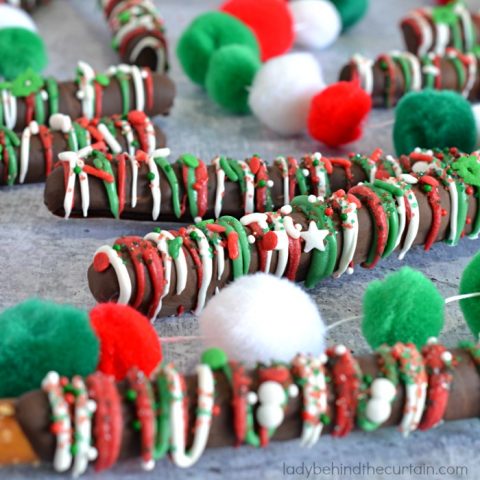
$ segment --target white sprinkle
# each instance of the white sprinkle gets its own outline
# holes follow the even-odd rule
[[[256,241],[254,236],[253,235],[249,235],[247,238],[249,243],[252,244],[256,242],[254,241]]]
[[[282,214],[287,215],[291,214],[293,210],[291,206],[292,205],[284,205],[280,210]]]

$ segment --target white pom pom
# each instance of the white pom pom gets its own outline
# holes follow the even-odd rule
[[[279,383],[272,381],[266,381],[261,384],[259,388],[257,393],[259,401],[263,403],[274,404],[280,405],[285,402],[285,393],[283,387]]]
[[[385,400],[376,398],[371,398],[367,403],[365,414],[368,419],[373,422],[380,424],[384,423],[390,417],[391,413],[391,404]]]
[[[305,48],[318,49],[322,49],[327,47],[334,43],[341,33],[342,25],[341,19],[339,14],[332,2],[325,0],[299,0],[288,3],[294,20],[294,26],[296,37],[296,44]]]
[[[290,362],[298,352],[320,355],[325,350],[325,327],[317,307],[309,296],[301,288],[290,281],[262,273],[253,275],[242,277],[231,284],[210,300],[199,318],[200,330],[207,347],[218,347],[223,349],[231,359],[244,362],[248,365],[254,365],[257,361],[267,363],[273,360]]]
[[[396,390],[395,386],[389,379],[385,378],[377,378],[372,382],[371,389],[371,396],[375,398],[379,398],[383,399],[388,402],[390,402],[394,399],[396,394]]]
[[[36,26],[31,16],[24,11],[19,8],[4,4],[0,5],[0,29],[14,27],[19,28],[23,28],[32,32],[36,32],[37,30]]]
[[[263,427],[270,429],[279,427],[283,421],[284,417],[284,413],[283,408],[278,405],[266,404],[268,405],[262,405],[257,409],[256,416],[258,423]]]
[[[480,102],[476,104],[472,105],[472,111],[475,121],[476,125],[477,137],[477,144],[480,140]]]
[[[249,96],[249,104],[252,111],[260,121],[274,131],[283,135],[299,134],[305,130],[311,101],[313,97],[323,89],[325,85],[318,62],[310,53],[293,53],[274,58],[263,65],[255,77]]]

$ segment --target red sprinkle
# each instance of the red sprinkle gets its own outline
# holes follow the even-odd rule
[[[250,169],[252,172],[252,173],[256,175],[261,165],[260,159],[259,158],[254,156],[250,159],[249,164]]]
[[[268,231],[263,237],[261,241],[262,243],[263,248],[268,251],[274,250],[276,247],[278,242],[278,238],[275,232],[271,231]]]
[[[238,238],[238,234],[236,232],[232,231],[228,234],[227,238],[228,246],[227,246],[230,260],[236,260],[239,256]]]
[[[109,258],[107,254],[103,252],[100,252],[95,255],[93,262],[93,266],[95,271],[99,273],[100,273],[106,270],[110,265],[110,263]]]
[[[473,195],[474,191],[473,187],[469,186],[466,189],[466,194],[470,196]]]
[[[334,215],[332,214],[334,213],[332,208],[331,207],[327,207],[325,210],[325,215],[330,217],[330,216]]]
[[[224,226],[214,223],[210,223],[206,225],[206,228],[210,231],[216,233],[223,233],[227,230],[226,229]]]

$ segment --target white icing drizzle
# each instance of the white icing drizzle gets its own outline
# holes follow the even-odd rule
[[[287,215],[284,218],[284,227],[287,233],[291,238],[295,239],[299,239],[301,235],[301,231],[296,228],[293,221],[292,217],[291,217]]]
[[[268,217],[265,213],[254,212],[244,216],[240,219],[241,225],[248,226],[253,223],[258,223],[259,226],[265,231],[269,230]],[[264,272],[269,274],[271,264],[272,254],[271,250],[266,252],[267,255],[265,268]]]
[[[387,155],[385,158],[386,162],[391,165],[392,168],[394,172],[396,178],[400,178],[403,172],[401,167],[397,159],[396,159],[391,155]]]
[[[430,163],[418,162],[413,165],[412,171],[416,173],[425,173],[432,170],[441,178],[444,176],[447,182],[447,187],[450,197],[451,206],[450,219],[450,224],[448,240],[447,244],[454,245],[458,227],[458,212],[459,206],[458,193],[455,181],[436,160]]]
[[[62,152],[59,156],[60,161],[68,163],[69,173],[65,191],[64,204],[65,218],[69,217],[71,213],[73,205],[75,186],[76,175],[74,169],[77,165],[78,156],[73,152]],[[83,198],[82,200],[82,209],[83,207]]]
[[[400,426],[400,430],[404,436],[408,436],[411,432],[416,430],[423,414],[426,400],[427,383],[423,381],[420,385],[414,384],[405,384],[405,395],[406,393],[404,412]]]
[[[370,59],[363,56],[359,54],[355,54],[352,58],[352,62],[353,62],[358,72],[360,79],[360,83],[361,87],[365,90],[367,94],[372,95],[373,91],[374,83],[373,68],[374,62]]]
[[[79,61],[77,67],[80,73],[77,97],[81,102],[83,115],[89,119],[93,119],[95,115],[95,90],[93,84],[95,77],[95,72],[92,67],[83,61]]]
[[[216,176],[216,190],[215,203],[214,210],[215,218],[219,218],[221,214],[223,202],[223,199],[225,191],[225,178],[226,174],[220,164],[220,158],[216,157],[212,162],[215,168]]]
[[[156,163],[154,160],[154,157],[161,156],[169,156],[163,153],[163,149],[162,149],[162,154],[155,152],[155,156],[149,156],[147,162],[148,168],[153,177],[150,181],[150,187],[152,195],[153,200],[152,219],[157,220],[160,214],[161,208],[161,200],[160,177],[160,173]]]
[[[55,471],[60,472],[66,472],[70,467],[72,462],[71,443],[72,428],[68,405],[64,397],[62,387],[60,383],[60,376],[55,372],[49,372],[42,382],[42,388],[47,394],[53,418],[55,416],[55,422],[59,425],[59,429],[56,435],[56,446],[53,463]]]
[[[99,123],[97,127],[98,130],[102,135],[106,143],[112,152],[112,153],[116,154],[121,153],[123,149],[122,148],[115,137],[110,131],[108,127],[103,123]]]
[[[149,117],[145,117],[145,130],[147,137],[148,149],[147,154],[151,155],[155,152],[156,148],[156,135],[154,126]]]
[[[153,49],[157,57],[156,71],[161,72],[165,71],[166,57],[164,52],[164,48],[160,40],[155,37],[145,37],[138,41],[132,50],[129,59],[131,63],[136,63],[138,57],[144,49],[149,48]]]
[[[277,265],[275,273],[276,277],[282,277],[284,274],[288,263],[289,255],[289,242],[287,233],[284,226],[282,217],[280,213],[270,213],[270,219],[273,225],[277,238],[277,244],[275,250],[279,252],[278,254]]]
[[[408,184],[398,179],[388,178],[386,182],[399,187],[406,193],[402,196],[395,196],[395,200],[397,205],[397,211],[399,219],[399,226],[397,236],[395,243],[395,249],[399,246],[406,226],[406,217],[405,196],[410,192],[406,188]]]
[[[321,416],[327,414],[328,410],[328,398],[325,371],[325,364],[327,360],[325,355],[314,357],[300,354],[295,357],[292,363],[292,368],[297,369],[301,377],[305,382],[303,385],[303,394],[304,412],[308,414],[310,418],[315,418],[316,422],[309,421],[306,417],[303,421],[301,439],[301,446],[309,448],[313,447],[318,441],[321,435],[324,426],[321,420]]]
[[[137,204],[138,194],[137,195],[138,182],[138,178],[139,164],[136,158],[135,153],[135,148],[133,144],[135,139],[133,134],[133,130],[129,122],[125,121],[122,121],[122,133],[125,137],[128,145],[128,157],[130,161],[131,169],[132,173],[131,192],[131,204],[132,208],[135,208]]]
[[[285,157],[281,156],[277,157],[276,161],[279,166],[282,173],[283,187],[283,200],[285,205],[286,205],[290,203],[289,180],[288,169],[288,165],[286,160]]]
[[[181,468],[188,468],[195,464],[200,458],[206,447],[211,426],[211,419],[214,403],[214,397],[215,387],[213,374],[209,366],[205,365],[197,365],[198,385],[198,406],[199,410],[195,424],[195,431],[192,445],[189,451],[186,451],[186,434],[184,408],[183,401],[184,393],[182,389],[181,377],[171,364],[165,367],[164,371],[169,383],[171,396],[170,415],[171,439],[171,456],[174,463]]]
[[[245,214],[249,214],[255,211],[254,201],[255,189],[255,175],[251,171],[248,165],[245,161],[237,161],[243,171],[246,188],[244,197],[245,209]]]
[[[464,36],[463,34],[464,44],[464,51],[469,52],[473,49],[474,45],[474,40],[475,36],[474,29],[470,12],[467,9],[464,4],[459,2],[455,5],[454,9],[459,18],[463,28]]]
[[[6,89],[1,91],[2,97],[1,97],[3,108],[5,125],[9,130],[14,130],[17,122],[17,98],[12,94],[10,90]]]
[[[135,95],[135,110],[144,111],[145,107],[145,92],[144,83],[141,70],[138,66],[132,65],[121,64],[116,67],[111,67],[110,71],[114,74],[115,72],[119,71],[131,77],[134,89]]]
[[[436,39],[434,50],[436,54],[444,55],[449,43],[450,39],[450,28],[447,24],[441,23],[435,23]]]
[[[116,274],[119,287],[119,295],[117,303],[122,304],[128,304],[131,298],[132,292],[132,285],[128,270],[122,259],[119,255],[116,250],[109,246],[102,246],[95,252],[95,256],[102,253],[107,255],[110,263]]]
[[[179,253],[176,259],[173,260],[169,253],[167,240],[174,240],[175,238],[168,230],[163,230],[159,233],[151,233],[146,235],[144,240],[149,240],[157,244],[157,247],[161,254],[164,267],[165,282],[166,282],[162,297],[162,299],[167,295],[170,289],[171,277],[171,270],[172,260],[175,264],[176,276],[176,294],[179,295],[184,291],[187,281],[188,269],[185,254],[182,248],[179,249]],[[158,313],[160,312],[161,304]]]
[[[429,52],[432,46],[433,42],[433,33],[430,24],[427,20],[419,10],[414,10],[407,16],[411,19],[416,23],[420,30],[421,36],[419,45],[418,50],[418,56],[422,56]]]
[[[469,61],[467,65],[467,78],[464,89],[463,88],[462,95],[466,98],[468,98],[476,82],[477,76],[477,72],[478,68],[477,59],[475,55],[471,53],[464,54]]]
[[[199,316],[205,305],[207,292],[213,276],[213,262],[210,250],[210,246],[206,236],[201,230],[192,226],[187,229],[187,234],[194,232],[196,237],[195,240],[198,246],[203,271],[201,285],[197,297],[197,304],[194,313]]]
[[[96,404],[93,400],[89,400],[86,388],[83,380],[79,375],[72,378],[72,385],[78,392],[75,399],[74,424],[74,428],[76,441],[75,444],[77,449],[74,458],[72,476],[76,478],[86,472],[89,462],[95,460],[98,452],[94,447],[91,447],[92,435],[92,415],[96,408]]]
[[[398,258],[402,261],[406,254],[410,249],[418,233],[420,221],[420,211],[418,205],[418,201],[412,189],[408,190],[403,198],[404,202],[408,202],[411,213],[411,217],[407,227],[407,231],[403,245]],[[402,180],[408,184],[415,184],[419,181],[411,175],[407,174],[402,174]]]
[[[317,152],[312,155],[312,160],[317,160],[319,165],[314,166],[316,175],[319,180],[318,189],[318,196],[324,199],[327,194],[328,178],[327,172],[326,172],[324,163],[322,159],[322,153]]]
[[[343,196],[336,196],[335,199],[338,203],[341,209],[341,213],[347,215],[347,217],[342,223],[343,240],[342,249],[342,253],[340,259],[338,268],[334,275],[335,279],[341,277],[348,269],[353,260],[358,241],[359,225],[357,209],[357,205]]]
[[[20,164],[19,183],[23,184],[28,171],[30,155],[30,149],[31,135],[39,135],[39,126],[36,121],[32,121],[22,132],[20,154]]]

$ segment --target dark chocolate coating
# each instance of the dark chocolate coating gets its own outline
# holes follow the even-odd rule
[[[132,175],[130,166],[127,162],[126,203],[121,218],[140,220],[152,220],[153,200],[147,177],[148,167],[144,164],[139,168],[138,183],[138,200],[135,208],[131,208],[131,187]],[[56,215],[63,216],[64,212],[63,205],[65,193],[65,187],[63,169],[58,167],[51,174],[46,184],[44,199],[47,208]],[[104,186],[102,181],[92,177],[90,184],[90,200],[89,217],[112,217]],[[160,174],[161,202],[161,212],[158,221],[191,222],[193,219],[187,206],[184,215],[179,219],[174,215],[172,200],[172,191],[165,175]],[[242,203],[242,196],[238,182],[231,182],[226,180],[223,201],[222,215],[229,215],[239,218],[244,214]],[[275,183],[271,189],[272,199],[275,209],[280,208],[286,203],[283,194],[283,181],[280,169],[275,166],[268,166],[269,177]],[[214,166],[208,165],[208,208],[205,218],[213,218],[217,184]],[[332,191],[348,187],[344,169],[340,167],[334,167],[330,180]],[[364,171],[358,165],[352,165],[352,185],[367,180]],[[76,190],[71,217],[82,217],[80,192]],[[182,179],[181,166],[176,162],[172,166],[179,181],[180,199],[186,194]],[[116,175],[117,165],[114,161],[111,165]]]
[[[28,169],[24,183],[38,183],[46,180],[46,174],[45,155],[40,138],[36,135],[32,135],[30,142],[30,152]],[[68,149],[68,144],[66,136],[62,133],[56,131],[52,132],[53,138],[52,144],[53,156],[53,162],[55,163],[60,153]],[[166,146],[166,138],[164,133],[160,128],[155,126],[156,141],[158,148]],[[118,128],[116,138],[124,150],[128,148],[127,141]],[[5,178],[5,164],[0,161],[0,185],[6,185]],[[20,147],[16,149],[18,161],[20,158]],[[133,128],[133,135],[137,138],[135,130]],[[18,176],[15,183],[20,182]]]
[[[420,44],[422,40],[413,26],[410,22],[406,22],[405,19],[400,22],[400,26],[403,36],[405,44],[407,50],[416,55],[419,53]],[[480,15],[477,13],[471,12],[471,16],[475,37],[475,44],[480,43]],[[434,22],[430,16],[425,16],[424,18],[429,24],[432,37],[432,45],[435,45],[437,40],[437,34]],[[459,24],[463,42],[465,41],[465,32],[461,21]],[[453,39],[451,35],[448,47],[453,47]]]
[[[16,401],[16,418],[40,459],[47,462],[52,462],[55,448],[55,439],[48,429],[51,423],[49,405],[45,394],[39,390],[25,394]],[[444,418],[448,421],[480,417],[480,378],[469,355],[462,350],[451,351],[458,360],[458,364],[454,370],[448,404]],[[231,401],[231,388],[224,375],[216,372],[216,404],[220,407],[218,416],[212,417],[212,425],[208,443],[209,448],[233,446],[235,442]],[[302,398],[300,396],[289,400],[284,420],[272,438],[273,441],[285,441],[300,437],[302,426]],[[120,458],[125,459],[139,456],[140,441],[138,432],[133,431],[131,426],[134,415],[131,404],[123,403],[124,420],[124,434]],[[404,386],[400,385],[397,390],[397,396],[392,406],[392,414],[383,427],[398,425],[402,418],[405,399]],[[192,428],[195,417],[197,381],[196,376],[189,376],[185,379],[190,400],[189,404],[190,412],[189,418]],[[358,358],[362,372],[375,378],[380,375],[377,357],[373,355]],[[330,433],[335,423],[334,395],[329,391],[329,407],[333,421],[323,429],[324,433]],[[252,373],[253,389],[257,386],[256,376]],[[121,390],[125,387],[120,385]]]
[[[172,268],[172,287],[168,295],[163,299],[161,317],[175,315],[178,311],[179,307],[183,307],[186,311],[193,310],[196,304],[197,296],[197,277],[193,261],[190,255],[186,254],[188,269],[188,280],[186,289],[180,295],[176,295],[174,290],[175,280],[175,268]],[[119,298],[119,286],[116,274],[111,265],[104,272],[97,272],[91,264],[88,270],[88,280],[90,289],[97,302],[115,301]],[[358,265],[366,260],[373,240],[373,232],[374,224],[368,209],[364,207],[358,211],[358,217],[360,232],[353,262]],[[432,213],[426,193],[417,186],[413,186],[413,190],[417,198],[420,211],[420,221],[419,230],[413,245],[424,245],[432,223]],[[217,287],[221,288],[232,279],[232,262],[226,255],[225,264],[225,273],[220,281],[212,280],[206,299],[212,298]],[[312,257],[311,253],[302,252],[299,269],[295,280],[300,282],[305,280]],[[146,271],[145,278],[145,292],[143,301],[138,309],[147,314],[153,293],[149,275]],[[337,267],[342,252],[343,236],[338,215],[334,212],[333,219],[337,227]],[[441,219],[441,226],[436,241],[444,240],[448,234],[450,214]],[[451,211],[450,196],[445,188],[439,187],[442,208],[449,212]],[[136,293],[136,277],[131,261],[127,259],[126,264],[132,283],[132,299]],[[469,218],[475,218],[478,206],[474,196],[469,196],[469,207],[468,214]],[[258,271],[258,252],[256,248],[251,248],[251,273]],[[305,229],[308,222],[304,215],[300,213],[293,213],[294,223],[300,223]],[[273,250],[271,272],[275,271],[279,252]],[[216,279],[216,264],[214,260],[212,279]],[[464,229],[467,234],[471,232],[472,226],[467,224]]]
[[[157,73],[152,73],[153,85],[153,97],[154,99],[152,108],[145,107],[145,112],[149,117],[153,117],[157,115],[167,115],[172,107],[175,95],[175,86],[172,80],[166,75]],[[74,120],[82,116],[82,109],[81,104],[76,95],[78,90],[77,85],[74,81],[66,81],[58,84],[59,92],[59,113],[68,115]],[[110,116],[118,114],[122,114],[122,96],[119,82],[113,77],[108,85],[103,89],[102,116]],[[24,98],[18,98],[17,105],[17,119],[16,130],[22,129],[26,126],[25,119],[25,111],[26,107]],[[135,99],[134,82],[130,81],[130,98]],[[48,101],[44,101],[44,106],[46,118],[49,118],[50,112]],[[132,100],[131,108],[134,109],[135,104]]]
[[[373,86],[372,99],[374,108],[383,108],[387,107],[386,98],[386,74],[380,67],[378,58],[373,65]],[[463,85],[459,85],[457,72],[451,61],[445,57],[441,59],[440,67],[441,85],[441,90],[453,90],[458,92],[462,91]],[[395,91],[391,102],[391,106],[396,105],[401,98],[405,95],[405,87],[404,76],[401,67],[395,61]],[[355,77],[354,66],[350,63],[342,68],[339,76],[339,80],[344,81],[352,81]],[[469,95],[468,99],[472,102],[477,102],[480,97],[480,69],[477,74],[476,81]],[[422,79],[422,85],[425,85],[425,74]],[[477,68],[480,68],[477,58]]]

